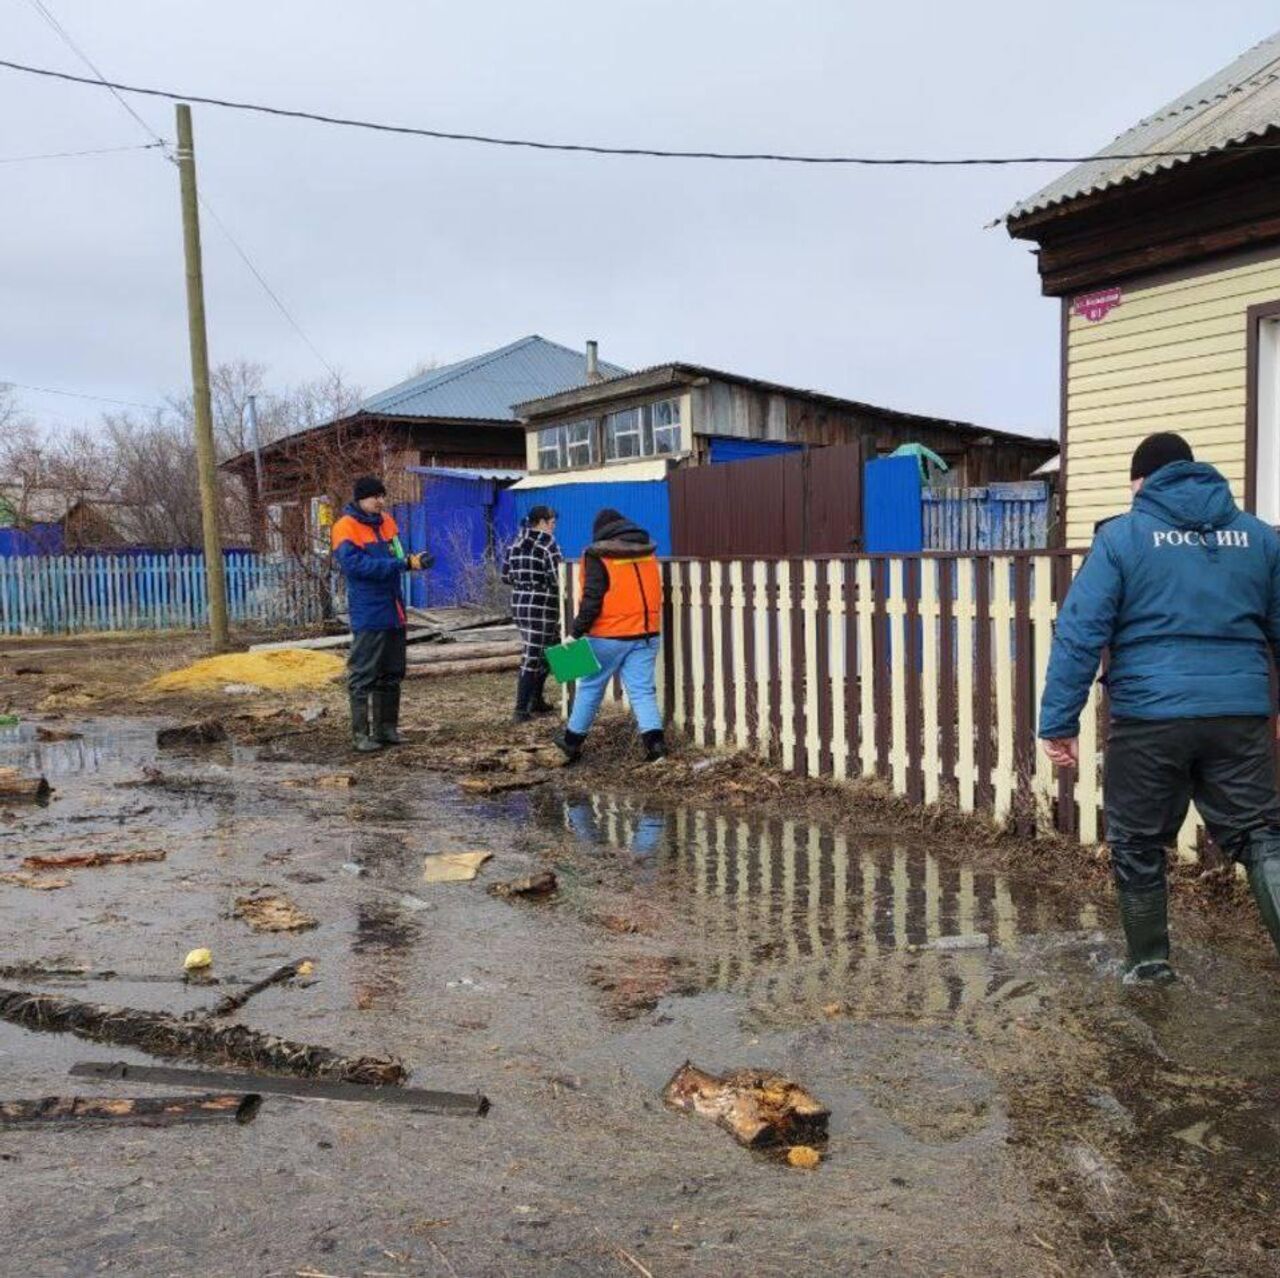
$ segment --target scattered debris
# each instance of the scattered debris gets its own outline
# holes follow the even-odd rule
[[[326,706],[319,704],[313,704],[302,709],[299,714],[300,721],[304,724],[310,724],[315,722],[322,718],[326,715],[327,711]]]
[[[435,909],[433,905],[411,894],[406,893],[398,896],[397,901],[400,907],[411,912],[419,912]]]
[[[105,867],[128,864],[156,862],[164,861],[167,856],[166,850],[151,850],[143,849],[126,852],[91,852],[44,855],[30,855],[24,858],[22,864],[25,869],[32,870]]]
[[[426,856],[424,860],[423,878],[425,882],[432,883],[470,881],[475,878],[481,865],[491,858],[492,853],[485,851],[458,853],[445,853]]]
[[[264,690],[258,685],[247,683],[228,683],[222,687],[222,692],[227,695],[249,695],[258,694]]]
[[[406,1066],[394,1057],[346,1057],[322,1047],[294,1042],[254,1031],[242,1025],[218,1026],[205,1021],[187,1022],[161,1012],[103,1005],[0,987],[0,1018],[33,1030],[72,1033],[81,1038],[139,1047],[158,1055],[197,1058],[357,1083],[400,1084],[407,1076]]]
[[[43,668],[34,666],[18,666],[13,672],[15,676],[42,676],[45,672]]]
[[[80,1097],[47,1097],[36,1100],[0,1101],[0,1127],[23,1127],[88,1123],[96,1125],[107,1123],[165,1126],[186,1122],[206,1122],[230,1119],[242,1125],[252,1122],[261,1106],[261,1096],[253,1093],[184,1096],[165,1100],[154,1098]]]
[[[285,897],[272,895],[258,897],[252,896],[237,898],[234,913],[257,931],[272,932],[308,930],[317,926],[317,920],[299,909]]]
[[[458,753],[444,758],[434,765],[444,770],[474,774],[501,772],[524,774],[540,769],[556,769],[566,765],[564,753],[552,744],[501,746],[480,752]]]
[[[235,994],[225,996],[208,1011],[207,1015],[214,1018],[228,1015],[241,1007],[257,994],[276,984],[291,980],[302,974],[305,967],[309,973],[313,968],[313,963],[305,958],[281,966],[267,976],[246,986]]]
[[[797,1145],[787,1149],[786,1160],[789,1166],[806,1170],[813,1170],[821,1163],[821,1153],[812,1146],[802,1145]]]
[[[476,794],[492,794],[534,787],[550,780],[544,775],[536,775],[532,773],[507,777],[472,776],[461,779],[460,786],[465,792]]]
[[[734,1136],[739,1143],[750,1148],[820,1144],[826,1140],[830,1112],[803,1088],[776,1072],[744,1069],[721,1076],[710,1074],[687,1062],[675,1074],[663,1090],[663,1100],[670,1108],[695,1113],[711,1120]]]
[[[456,1093],[398,1086],[373,1086],[360,1082],[340,1082],[243,1074],[114,1063],[85,1062],[74,1065],[69,1072],[74,1077],[90,1077],[105,1080],[126,1080],[167,1086],[229,1088],[250,1085],[258,1092],[338,1101],[371,1102],[405,1106],[425,1112],[461,1116],[484,1116],[490,1109],[489,1098],[477,1093]]]
[[[542,896],[555,892],[558,886],[556,875],[549,870],[503,882],[495,883],[488,888],[488,892],[492,895],[505,898],[524,896]]]
[[[365,873],[365,867],[355,862],[343,862],[340,867],[341,872],[345,873],[354,877],[362,877]]]
[[[152,688],[162,691],[218,690],[229,683],[254,685],[258,689],[285,690],[322,686],[342,670],[343,658],[324,652],[306,651],[294,647],[274,650],[223,654],[202,659],[180,669],[164,674],[152,682]]]
[[[0,767],[0,796],[7,800],[44,800],[51,792],[51,787],[44,776],[31,776],[23,774],[17,767]]]
[[[281,784],[290,788],[351,788],[357,784],[357,778],[351,773],[332,773],[318,776],[299,778],[291,778],[283,780]]]
[[[211,950],[203,946],[192,950],[186,955],[183,965],[185,971],[189,972],[206,970],[212,966],[213,958]]]
[[[222,742],[227,736],[225,727],[220,720],[207,719],[157,731],[157,746],[161,748],[170,748],[188,746],[200,746]]]
[[[15,714],[5,713],[0,713],[0,728],[18,726],[21,721],[19,716]]]
[[[39,891],[47,891],[65,888],[71,885],[71,879],[39,875],[23,872],[6,872],[0,874],[0,884],[12,885]]]
[[[43,726],[36,726],[36,740],[48,743],[83,739],[83,733],[73,730],[53,729]]]

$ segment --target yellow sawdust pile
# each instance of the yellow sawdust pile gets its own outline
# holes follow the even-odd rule
[[[160,691],[174,691],[218,688],[227,685],[250,685],[264,689],[281,690],[318,687],[327,683],[344,668],[343,659],[328,652],[292,649],[260,652],[232,653],[205,658],[156,678],[152,686]]]

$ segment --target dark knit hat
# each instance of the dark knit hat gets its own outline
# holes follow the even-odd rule
[[[527,523],[531,526],[557,518],[557,512],[549,506],[543,505],[536,505],[531,507],[526,517]]]
[[[593,524],[593,537],[599,537],[606,526],[623,520],[624,516],[616,510],[611,508],[605,508],[596,515]]]
[[[1146,479],[1163,466],[1176,462],[1190,462],[1195,460],[1191,447],[1179,434],[1168,432],[1161,432],[1150,435],[1139,444],[1132,456],[1130,476],[1131,480]]]
[[[354,482],[354,500],[358,502],[364,499],[377,496],[385,496],[387,490],[382,480],[375,476],[362,476]]]

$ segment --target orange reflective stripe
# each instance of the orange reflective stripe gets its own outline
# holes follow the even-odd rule
[[[380,540],[389,543],[398,536],[398,529],[393,517],[384,513],[380,527],[376,529],[349,515],[344,515],[331,526],[331,548],[335,550],[345,541],[361,547],[374,544]]]

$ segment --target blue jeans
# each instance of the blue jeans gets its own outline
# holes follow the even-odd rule
[[[608,685],[615,675],[620,675],[640,732],[661,731],[663,724],[655,687],[655,665],[659,644],[658,639],[623,640],[591,637],[589,642],[601,668],[598,673],[578,680],[568,730],[582,737],[587,734],[595,718]]]

